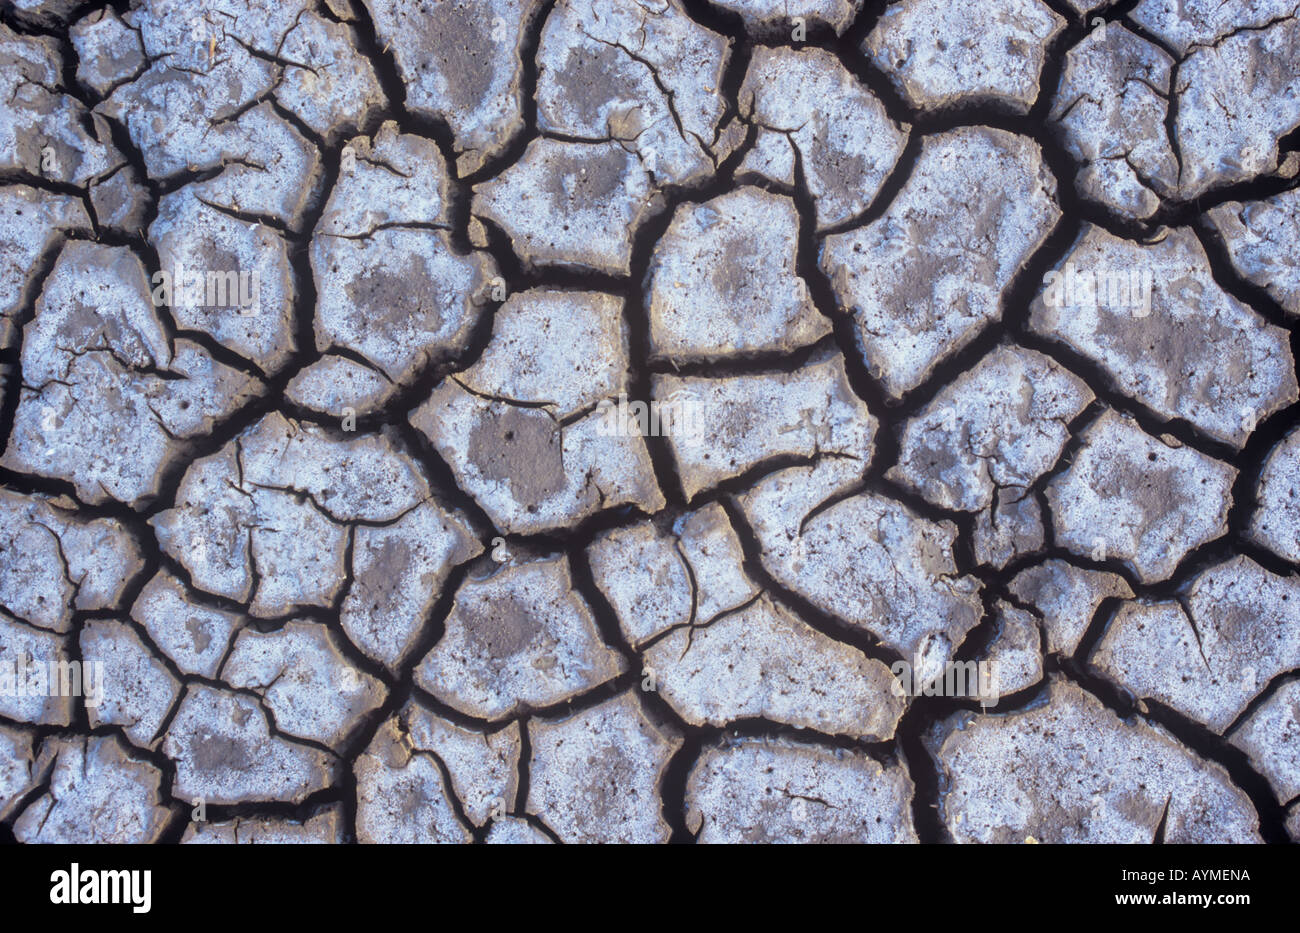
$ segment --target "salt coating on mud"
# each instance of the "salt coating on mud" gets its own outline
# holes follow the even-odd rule
[[[1300,13],[1294,0],[986,0],[564,0],[129,0],[108,4],[18,0],[0,16],[0,840],[31,842],[1300,842],[1300,399],[1295,364],[1300,285]]]

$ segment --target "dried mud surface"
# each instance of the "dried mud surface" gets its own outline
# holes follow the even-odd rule
[[[1300,15],[1293,0],[993,0],[973,7],[944,0],[220,0],[16,0],[0,11],[0,840],[27,842],[1287,842],[1300,824],[1300,400],[1295,364],[1300,294]],[[955,667],[996,671],[998,697],[923,688]],[[650,403],[655,421],[611,432],[611,413]],[[99,671],[94,690],[32,679]]]

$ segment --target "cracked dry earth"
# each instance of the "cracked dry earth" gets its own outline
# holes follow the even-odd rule
[[[204,0],[11,0],[0,15],[0,438],[0,661],[14,673],[0,699],[0,837],[26,842],[1282,841],[1300,838],[1300,423],[1294,352],[1300,303],[1300,23],[1295,0],[898,0]],[[890,669],[905,660],[922,680],[958,661],[996,665],[999,701],[898,690]],[[604,431],[610,401],[679,399],[704,408],[695,432]],[[233,306],[200,289],[157,290],[159,271],[256,275],[256,297]],[[30,689],[34,672],[72,661],[101,672],[99,692]]]

